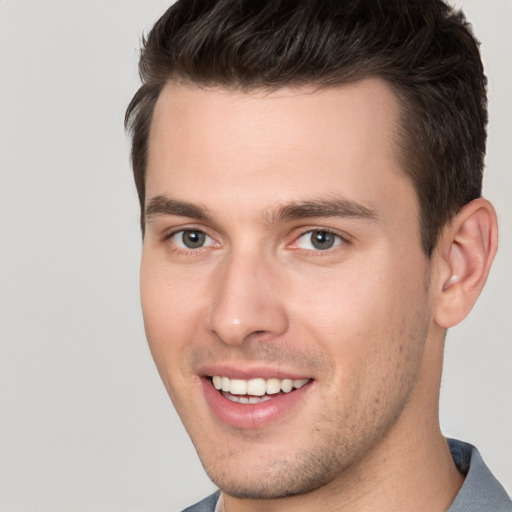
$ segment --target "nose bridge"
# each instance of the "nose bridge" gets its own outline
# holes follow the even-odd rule
[[[255,334],[271,336],[280,334],[287,329],[287,320],[284,305],[280,300],[279,288],[276,284],[277,270],[271,258],[261,252],[245,250],[231,252],[221,264],[215,277],[215,288],[209,316],[209,327],[225,344],[240,345],[250,336]]]

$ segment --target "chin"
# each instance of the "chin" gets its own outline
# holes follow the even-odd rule
[[[229,478],[217,480],[215,476],[209,476],[216,486],[225,493],[231,496],[239,499],[262,500],[279,499],[307,494],[325,485],[325,482],[313,482],[310,480],[297,482],[285,477],[259,478],[253,477],[250,482]]]
[[[220,466],[218,462],[212,465],[203,463],[206,472],[211,480],[220,490],[229,495],[241,499],[277,499],[308,494],[326,485],[335,479],[345,469],[339,461],[322,459],[309,453],[296,453],[293,461],[287,460],[269,460],[255,464],[242,460],[238,463]]]

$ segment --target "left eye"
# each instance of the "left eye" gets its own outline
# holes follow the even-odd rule
[[[203,247],[215,245],[213,239],[203,232],[199,230],[182,230],[173,234],[170,238],[174,245],[182,249],[198,249]]]
[[[296,246],[299,248],[309,250],[323,251],[328,250],[341,244],[343,241],[341,237],[329,231],[323,230],[314,230],[305,233],[297,239]]]

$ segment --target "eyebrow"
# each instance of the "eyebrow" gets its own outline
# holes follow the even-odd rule
[[[337,198],[332,200],[316,200],[300,202],[294,202],[283,206],[277,209],[275,213],[270,216],[272,222],[277,220],[286,221],[306,218],[319,217],[323,218],[332,217],[363,219],[377,222],[378,218],[376,212],[368,206],[343,198]]]
[[[210,216],[205,208],[191,203],[173,199],[163,196],[156,196],[150,200],[145,208],[145,220],[148,221],[153,217],[163,215],[188,217],[200,220],[208,220]]]
[[[367,206],[344,198],[337,198],[332,200],[321,200],[299,201],[283,205],[265,215],[267,222],[271,224],[281,221],[287,221],[318,217],[323,218],[334,217],[364,219],[372,221],[377,221],[377,215],[375,211]],[[187,202],[169,198],[161,195],[151,199],[145,209],[145,220],[149,221],[152,217],[161,215],[178,216],[192,218],[199,220],[210,220],[211,216],[204,207]]]

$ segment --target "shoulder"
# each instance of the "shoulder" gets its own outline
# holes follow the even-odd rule
[[[459,469],[466,477],[463,485],[451,506],[448,512],[512,512],[512,504],[510,499],[505,490],[492,474],[484,462],[480,454],[476,448],[470,444],[455,440],[449,439],[448,441],[451,453],[455,463]]]
[[[183,510],[182,512],[214,512],[217,503],[219,498],[220,493],[221,492],[217,491],[201,501]]]

